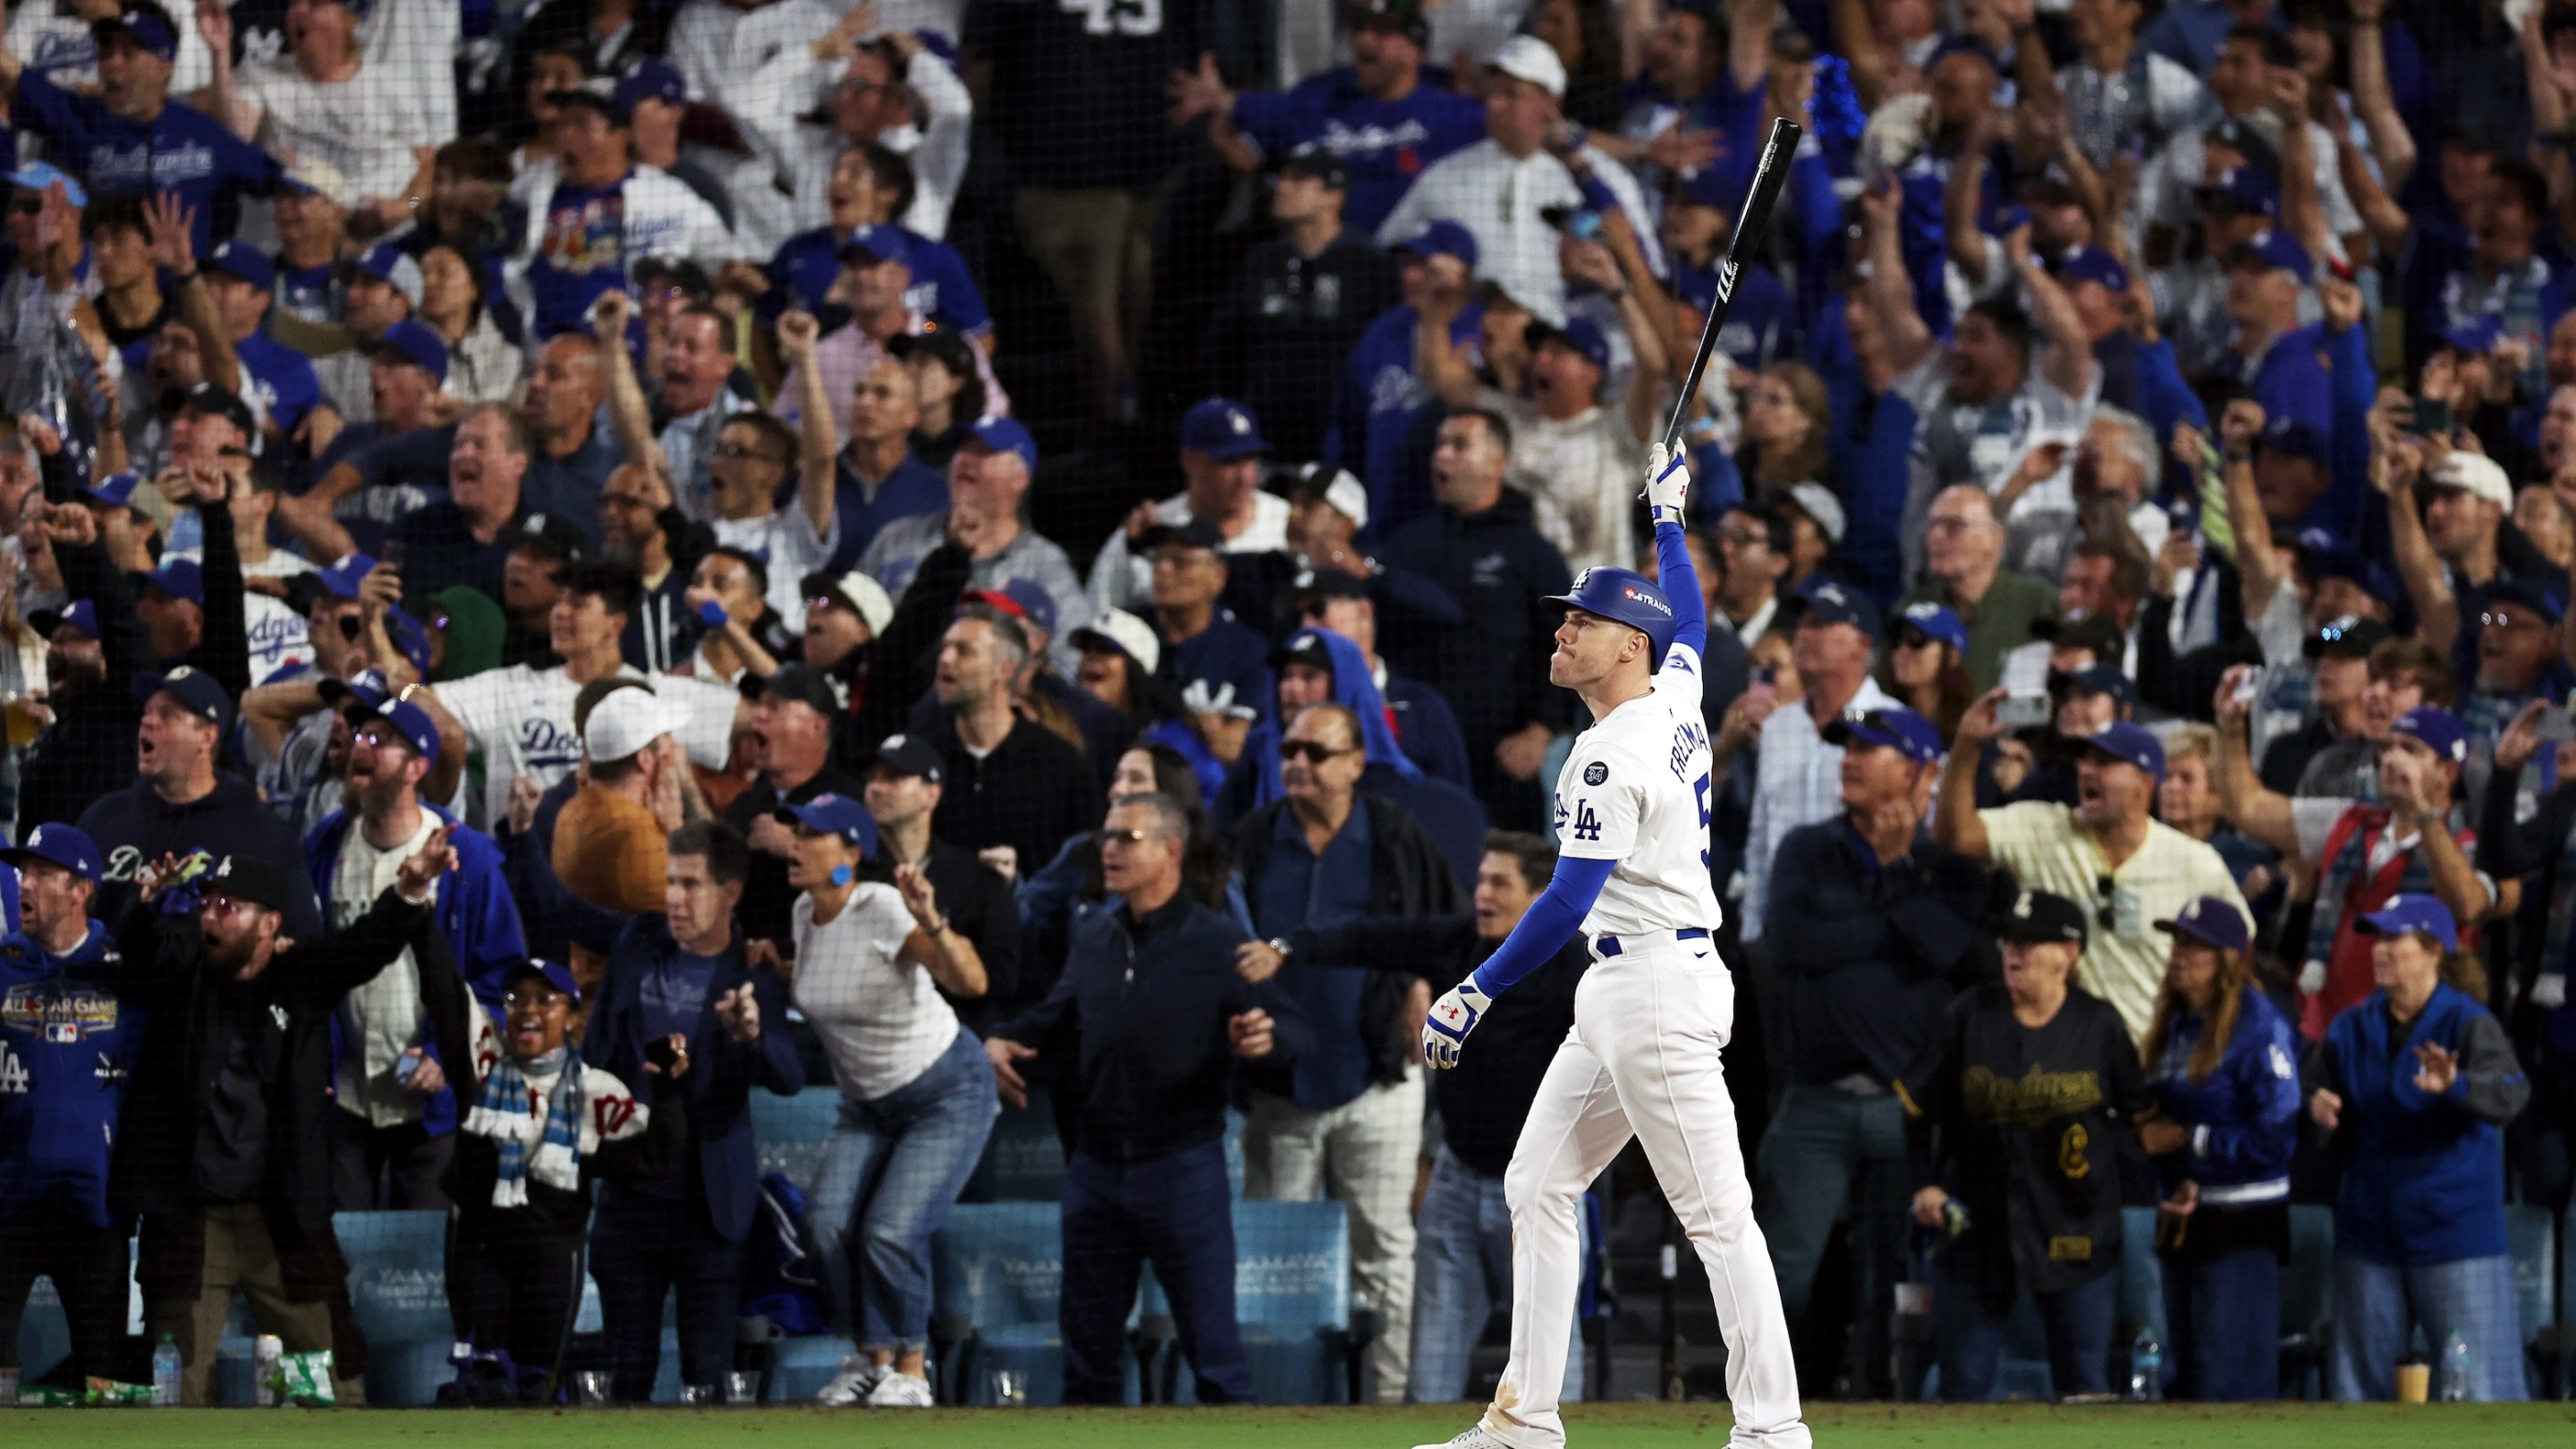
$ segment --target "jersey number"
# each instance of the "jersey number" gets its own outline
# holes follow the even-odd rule
[[[30,1077],[23,1058],[13,1053],[4,1045],[0,1045],[0,1095],[24,1095],[29,1091]]]
[[[1695,783],[1701,839],[1706,842],[1712,817],[1710,802],[1712,775],[1704,772]],[[1710,849],[1704,844],[1699,856],[1703,867],[1707,868],[1710,861]]]
[[[1579,841],[1596,841],[1600,839],[1601,825],[1596,813],[1590,809],[1587,799],[1577,801],[1572,831],[1572,838]]]
[[[1116,34],[1131,37],[1145,37],[1159,34],[1163,24],[1162,0],[1058,0],[1061,11],[1082,16],[1086,33],[1098,36]]]

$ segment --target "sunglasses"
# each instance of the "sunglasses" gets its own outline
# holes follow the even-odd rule
[[[358,616],[344,616],[336,621],[337,627],[344,640],[354,642],[362,636],[362,622]]]
[[[1350,749],[1337,749],[1319,742],[1307,741],[1288,741],[1279,746],[1282,759],[1303,759],[1312,764],[1320,764],[1330,759],[1357,752]]]
[[[1940,642],[1929,635],[1916,630],[1909,629],[1901,632],[1897,639],[1897,647],[1904,649],[1919,649],[1931,646]]]
[[[2099,875],[2096,882],[2097,902],[2094,913],[2094,921],[2099,928],[2107,931],[2116,929],[2115,894],[2115,882],[2110,875]]]
[[[16,215],[33,216],[41,213],[43,206],[43,199],[39,196],[22,196],[12,200],[11,209]]]

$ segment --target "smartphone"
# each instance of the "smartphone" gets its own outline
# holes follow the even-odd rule
[[[2260,666],[2247,669],[2236,688],[2232,697],[2236,703],[2250,707],[2259,699],[2267,672]]]
[[[2053,715],[2051,699],[2045,690],[2014,689],[1998,704],[1996,711],[1997,722],[2007,729],[2033,728],[2048,725]]]
[[[2567,705],[2557,705],[2543,711],[2535,726],[2536,739],[2543,743],[2564,743],[2576,741],[2576,716]]]
[[[2447,437],[2453,432],[2454,422],[2452,404],[2447,400],[2435,400],[2418,395],[2412,400],[2413,412],[2413,431],[2422,437]]]
[[[1772,685],[1776,683],[1776,670],[1775,666],[1761,665],[1750,668],[1747,681],[1752,684],[1765,685]]]
[[[405,541],[398,536],[387,540],[383,546],[383,550],[378,562],[385,566],[399,571],[403,564],[405,549]]]

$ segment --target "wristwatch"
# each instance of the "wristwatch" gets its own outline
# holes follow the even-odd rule
[[[1271,937],[1264,944],[1280,956],[1284,962],[1293,956],[1293,949],[1284,937]]]

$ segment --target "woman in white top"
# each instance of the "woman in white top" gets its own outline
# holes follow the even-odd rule
[[[792,997],[823,1043],[842,1094],[842,1109],[813,1191],[809,1219],[826,1263],[832,1293],[859,1349],[818,1398],[825,1404],[926,1408],[934,1402],[925,1372],[932,1238],[978,1162],[1000,1104],[981,1044],[960,1023],[940,991],[972,999],[987,990],[984,969],[971,944],[948,926],[927,876],[903,866],[893,887],[856,878],[876,842],[875,822],[858,800],[827,793],[776,814],[794,833],[787,878],[800,894],[793,908],[795,958]]]

